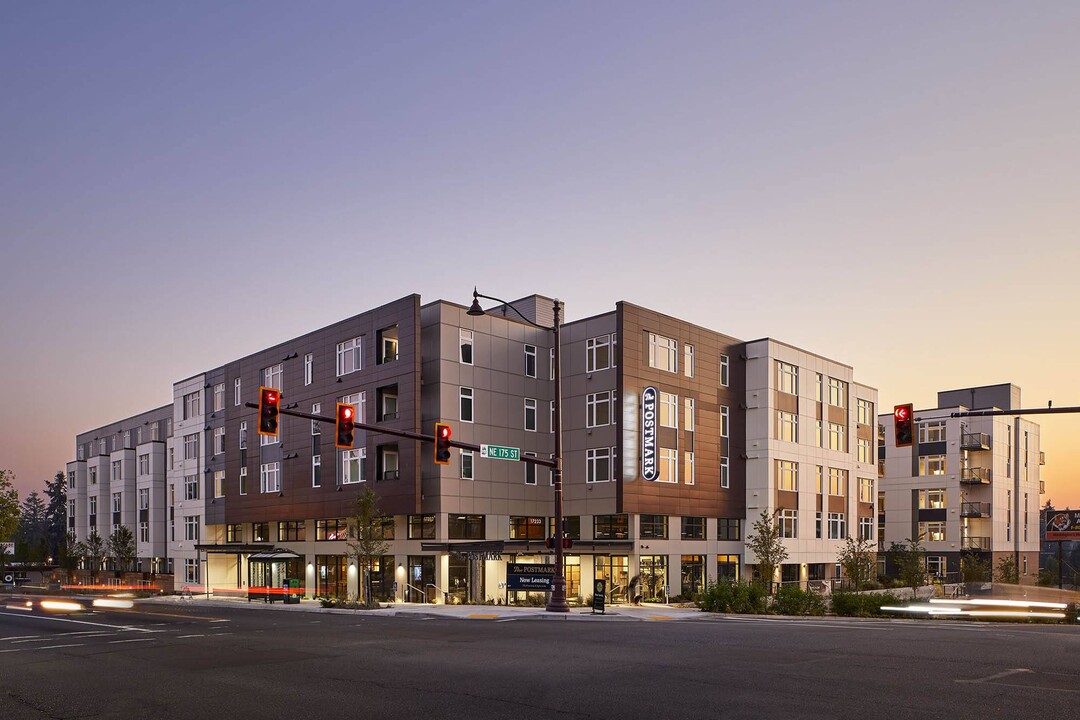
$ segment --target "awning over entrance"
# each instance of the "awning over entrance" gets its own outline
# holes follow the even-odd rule
[[[429,552],[444,552],[464,554],[482,554],[499,555],[507,553],[520,553],[524,554],[537,553],[543,554],[549,552],[544,540],[509,540],[507,541],[469,541],[438,543],[421,543],[421,550]],[[573,550],[577,553],[584,551],[607,553],[615,551],[629,552],[633,547],[633,541],[611,540],[574,540]]]
[[[270,551],[274,549],[273,544],[263,543],[254,544],[234,543],[227,544],[196,544],[195,549],[198,551],[204,551],[210,553],[219,553],[240,554]]]
[[[283,561],[293,559],[300,559],[301,555],[288,550],[273,549],[267,552],[261,552],[253,554],[249,556],[249,561]]]

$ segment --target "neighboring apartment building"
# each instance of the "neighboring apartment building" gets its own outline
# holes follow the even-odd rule
[[[413,601],[448,597],[475,601],[506,597],[507,562],[548,562],[554,497],[549,470],[533,464],[482,459],[477,453],[457,450],[448,466],[434,464],[430,445],[373,431],[357,431],[354,450],[335,450],[333,427],[283,415],[277,440],[258,435],[254,402],[260,384],[281,389],[283,406],[332,418],[337,401],[356,404],[360,422],[429,434],[437,420],[451,423],[455,441],[519,447],[524,455],[550,456],[553,451],[554,379],[552,333],[525,323],[506,307],[472,318],[461,305],[412,295],[176,383],[173,406],[154,411],[168,426],[154,471],[163,505],[150,536],[167,538],[166,564],[153,567],[175,571],[175,584],[235,589],[299,578],[307,595],[355,595],[358,575],[347,557],[346,526],[358,487],[373,487],[388,518],[382,531],[391,548],[375,567],[374,594],[380,598]],[[854,382],[852,368],[770,339],[746,342],[621,301],[613,311],[562,325],[564,532],[575,541],[566,558],[567,596],[586,597],[593,579],[606,579],[613,599],[625,599],[630,578],[639,575],[645,598],[696,592],[712,579],[747,577],[754,561],[744,550],[746,530],[764,509],[780,522],[790,556],[776,579],[803,581],[835,578],[837,550],[850,533],[874,537],[873,389]],[[539,325],[551,326],[554,301],[534,294],[511,305]],[[112,425],[84,436],[112,432]]]
[[[1018,416],[950,417],[951,413],[991,409],[1010,410],[1022,408],[1020,388],[1011,383],[939,392],[936,408],[916,410],[914,446],[896,448],[892,414],[880,413],[879,466],[881,490],[878,495],[879,549],[886,550],[893,544],[918,537],[926,553],[927,569],[932,576],[958,579],[962,553],[969,553],[997,568],[1003,557],[1014,557],[1022,582],[1034,582],[1039,570],[1041,466],[1044,462],[1038,424]]]

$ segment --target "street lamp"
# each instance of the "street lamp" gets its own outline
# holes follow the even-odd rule
[[[551,594],[545,610],[552,612],[570,612],[566,599],[566,584],[564,570],[562,483],[561,390],[560,304],[557,298],[553,302],[554,324],[550,327],[538,324],[524,316],[516,307],[501,299],[481,294],[474,287],[473,302],[466,314],[472,316],[484,316],[486,313],[477,301],[482,298],[494,301],[512,310],[527,323],[539,329],[553,333],[554,408],[553,429],[555,440],[552,474],[555,497],[554,506],[554,520],[557,536],[554,541],[556,561]]]

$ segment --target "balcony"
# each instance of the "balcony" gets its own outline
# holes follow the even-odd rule
[[[980,552],[989,552],[991,549],[991,537],[974,537],[970,536],[962,538],[961,545],[961,549]]]
[[[962,468],[960,475],[960,482],[964,484],[973,485],[988,485],[991,481],[991,471],[987,468]]]
[[[961,505],[960,516],[966,518],[987,518],[991,517],[991,507],[989,502],[963,502]]]
[[[1045,489],[1045,481],[1040,479],[1039,484],[1039,493],[1041,494],[1045,494],[1046,490]]]
[[[962,432],[961,447],[964,450],[989,450],[991,446],[991,439],[989,434],[985,433],[974,433]]]

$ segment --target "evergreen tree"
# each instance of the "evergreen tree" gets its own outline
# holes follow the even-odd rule
[[[48,501],[45,513],[46,529],[46,541],[48,554],[57,563],[63,554],[67,535],[67,506],[65,474],[61,471],[57,471],[52,481],[47,481],[45,491]]]
[[[36,491],[32,491],[24,500],[22,504],[17,534],[17,552],[25,561],[38,562],[45,560],[47,526],[46,519],[46,504]]]

